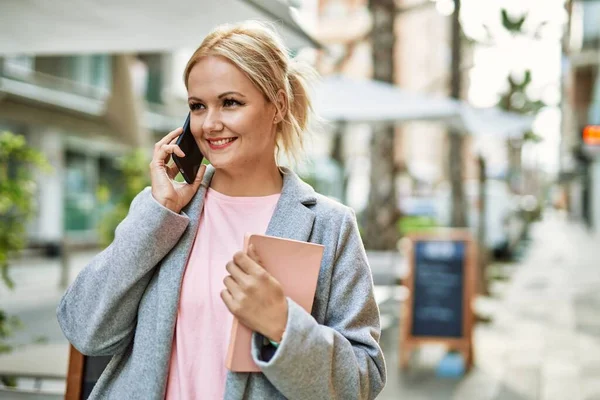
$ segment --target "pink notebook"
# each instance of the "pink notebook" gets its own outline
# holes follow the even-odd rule
[[[285,295],[293,300],[310,313],[312,309],[324,247],[321,245],[257,234],[250,234],[245,236],[244,251],[247,251],[250,244],[254,244],[257,254],[261,261],[262,266],[276,279],[280,282],[283,287]],[[234,318],[226,362],[227,369],[237,372],[260,372],[260,368],[254,363],[251,354],[252,331]]]

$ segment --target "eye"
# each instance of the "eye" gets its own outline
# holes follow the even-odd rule
[[[240,106],[244,104],[232,98],[226,98],[225,100],[224,98],[223,105],[225,107],[229,107]]]
[[[189,103],[189,107],[190,111],[195,111],[201,109],[206,107],[201,103]]]

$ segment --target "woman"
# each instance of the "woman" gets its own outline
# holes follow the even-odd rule
[[[379,313],[374,297],[370,271],[352,210],[318,194],[291,171],[277,166],[276,155],[280,147],[295,156],[309,117],[310,107],[304,76],[273,31],[260,24],[250,23],[219,28],[207,37],[188,62],[184,76],[188,92],[191,117],[191,131],[211,166],[201,168],[193,184],[175,183],[176,168],[168,163],[172,154],[185,156],[175,142],[182,128],[171,132],[156,144],[150,168],[152,186],[141,192],[133,201],[128,215],[116,229],[114,242],[84,268],[61,300],[57,311],[60,324],[68,340],[84,354],[114,356],[93,390],[91,398],[128,399],[373,399],[385,384],[385,362],[378,342],[380,334]],[[312,315],[284,296],[280,284],[261,267],[257,256],[240,252],[246,231],[323,244],[325,248]],[[224,364],[233,315],[254,331],[252,356],[262,373],[228,373]]]

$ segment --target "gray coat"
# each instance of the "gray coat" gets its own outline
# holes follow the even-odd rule
[[[382,351],[378,343],[380,335],[379,311],[375,299],[370,269],[352,210],[318,194],[289,170],[285,170],[281,196],[267,230],[269,235],[322,244],[325,248],[312,315],[288,299],[288,319],[284,339],[271,359],[266,361],[259,359],[263,338],[255,333],[253,339],[253,356],[263,373],[228,373],[224,399],[374,399],[385,385],[386,370]],[[116,229],[114,241],[84,268],[62,298],[57,309],[58,321],[66,337],[83,355],[113,355],[92,393],[91,399],[164,399],[182,277],[198,226],[206,190],[215,171],[209,167],[200,188],[188,206],[179,215],[156,203],[148,187],[133,200],[128,215]]]

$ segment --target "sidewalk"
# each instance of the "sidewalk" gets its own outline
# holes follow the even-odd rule
[[[600,399],[600,241],[598,236],[591,235],[579,225],[571,224],[557,215],[551,215],[531,229],[532,243],[523,261],[513,267],[512,278],[502,291],[493,311],[493,323],[479,324],[474,331],[475,368],[462,380],[443,379],[435,377],[435,365],[444,352],[432,350],[423,352],[417,365],[405,373],[399,372],[397,360],[398,338],[396,329],[386,332],[382,341],[388,364],[388,385],[379,399],[451,399],[504,400],[585,400]]]
[[[15,284],[14,290],[8,289],[4,284],[0,284],[0,303],[3,309],[13,313],[36,308],[43,304],[53,303],[57,304],[65,290],[59,287],[61,268],[61,258],[47,258],[41,257],[24,257],[10,260],[9,275]],[[69,282],[73,281],[79,272],[99,251],[76,252],[70,257],[69,266]]]

